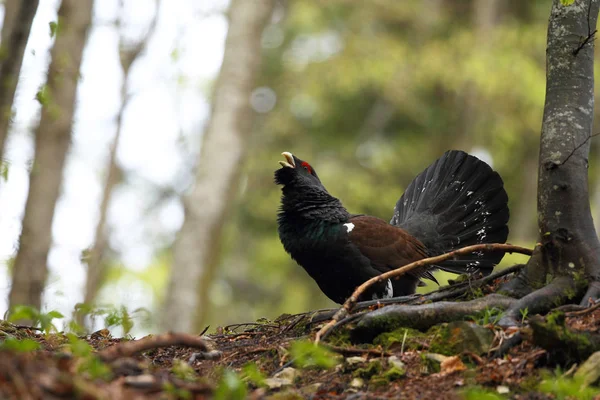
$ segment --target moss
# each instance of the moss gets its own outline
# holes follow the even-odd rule
[[[385,332],[379,335],[373,340],[373,344],[382,346],[386,349],[401,348],[404,340],[404,350],[418,350],[423,348],[423,342],[428,340],[428,334],[409,328],[399,328],[390,332]]]
[[[429,350],[431,352],[446,355],[452,355],[456,354],[455,347],[461,340],[460,331],[448,329],[448,324],[443,323],[435,326],[429,329],[427,333],[431,339]]]
[[[288,390],[288,391],[276,393],[266,397],[266,399],[271,400],[303,400],[305,397],[301,395],[300,394],[290,390]]]
[[[565,313],[558,311],[554,311],[547,316],[545,321],[541,318],[530,318],[530,324],[533,330],[533,340],[535,344],[549,351],[553,358],[560,364],[569,364],[573,362],[578,362],[585,359],[600,347],[600,341],[589,334],[584,332],[580,333],[572,330],[565,326]]]
[[[353,377],[358,377],[367,380],[376,375],[380,374],[383,370],[383,366],[379,360],[371,360],[365,367],[356,369],[353,373]]]
[[[537,391],[537,389],[541,380],[539,376],[535,375],[530,375],[532,376],[528,376],[521,382],[520,387],[520,389],[525,393],[531,393]]]
[[[421,371],[425,374],[429,374],[436,373],[440,372],[440,363],[437,362],[428,358],[427,359],[426,353],[422,353],[420,354],[421,362]]]
[[[398,368],[394,366],[393,366],[387,370],[383,375],[384,378],[389,382],[397,380],[402,378],[406,376],[406,370],[403,368]]]
[[[350,331],[346,329],[342,329],[338,331],[336,331],[332,334],[331,334],[327,340],[331,345],[343,347],[345,346],[349,346],[351,343],[350,335]]]

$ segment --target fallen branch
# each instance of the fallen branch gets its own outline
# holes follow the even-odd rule
[[[204,340],[198,336],[184,333],[167,333],[154,336],[148,336],[138,340],[121,342],[115,345],[101,351],[97,354],[103,361],[108,362],[113,361],[118,358],[125,357],[130,357],[138,353],[152,349],[173,346],[183,346],[187,347],[198,348],[205,352],[209,350]]]
[[[423,259],[406,265],[397,269],[382,274],[368,280],[359,286],[336,313],[333,317],[331,321],[322,328],[316,333],[315,343],[319,343],[321,337],[343,318],[347,316],[354,308],[357,303],[359,296],[375,283],[382,282],[388,279],[401,276],[415,269],[437,264],[456,257],[479,251],[499,251],[511,253],[516,253],[528,255],[532,255],[533,250],[519,246],[498,243],[494,244],[481,244],[469,246],[440,255]]]

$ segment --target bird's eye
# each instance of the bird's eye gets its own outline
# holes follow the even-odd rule
[[[310,174],[314,173],[313,172],[311,166],[306,162],[304,162],[300,165]]]

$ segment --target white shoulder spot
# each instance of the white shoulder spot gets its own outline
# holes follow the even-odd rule
[[[352,223],[347,223],[343,225],[347,228],[347,233],[349,233],[354,229],[355,225]]]
[[[380,297],[376,294],[373,294],[372,299],[373,300],[377,300],[381,299],[392,298],[393,296],[393,287],[392,283],[390,279],[387,280],[386,288],[386,292]]]

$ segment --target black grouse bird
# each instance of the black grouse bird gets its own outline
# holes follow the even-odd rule
[[[281,206],[278,216],[279,235],[285,249],[297,263],[301,265],[329,298],[342,304],[360,284],[373,277],[411,262],[469,245],[481,243],[503,243],[507,240],[509,212],[507,205],[508,198],[501,177],[486,163],[464,152],[453,150],[446,153],[416,177],[396,204],[390,224],[376,217],[350,214],[338,199],[329,194],[312,166],[287,152],[281,153],[287,161],[279,161],[282,167],[275,172],[275,183],[283,185]],[[374,286],[359,300],[381,299],[414,293],[422,278],[435,280],[430,270],[437,268],[455,273],[470,273],[478,271],[487,275],[503,257],[503,253],[485,253],[481,252],[410,273]]]

